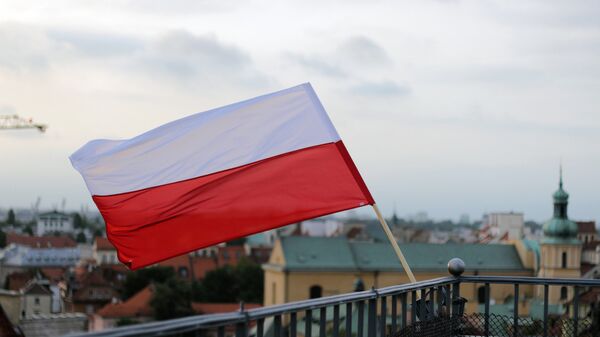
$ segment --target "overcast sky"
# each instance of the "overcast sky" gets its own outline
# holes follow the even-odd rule
[[[81,177],[70,165],[68,156],[89,140],[99,138],[127,138],[180,117],[305,82],[312,83],[378,203],[387,215],[395,206],[400,216],[424,210],[436,219],[456,218],[464,212],[476,218],[489,211],[521,211],[527,219],[542,221],[552,216],[551,194],[557,187],[559,160],[563,161],[566,190],[571,194],[570,216],[576,219],[600,219],[600,1],[330,1],[130,0],[45,1],[1,0],[0,5],[0,114],[18,114],[50,125],[45,135],[34,131],[0,131],[0,208],[27,207],[40,195],[43,209],[59,205],[64,197],[70,210],[93,204]]]

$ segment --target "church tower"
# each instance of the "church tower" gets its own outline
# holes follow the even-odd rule
[[[541,249],[541,261],[538,277],[557,278],[579,278],[581,275],[580,269],[581,261],[581,242],[577,239],[578,227],[576,223],[568,219],[567,211],[569,194],[563,189],[562,166],[560,170],[559,189],[553,194],[554,204],[554,213],[552,218],[545,223],[543,227],[544,235],[540,245]],[[549,303],[554,304],[563,303],[573,297],[572,289],[565,287],[549,287]]]

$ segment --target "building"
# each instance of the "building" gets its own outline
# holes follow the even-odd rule
[[[119,296],[115,285],[104,277],[103,269],[99,268],[95,268],[88,273],[86,273],[78,283],[77,289],[73,293],[71,300],[73,304],[73,311],[80,312],[90,315],[106,305]]]
[[[17,325],[21,317],[22,294],[18,291],[10,290],[0,289],[0,305],[4,311],[7,317],[13,325]]]
[[[22,318],[28,318],[42,314],[48,315],[52,313],[52,291],[47,286],[40,283],[33,279],[22,291],[23,292],[22,307]]]
[[[73,248],[77,247],[77,244],[71,237],[63,235],[61,236],[34,236],[22,235],[10,232],[6,234],[6,242],[7,246],[11,244],[26,246],[33,248]]]
[[[284,237],[277,241],[269,262],[262,266],[265,272],[264,291],[264,305],[272,305],[318,297],[340,294],[354,291],[358,283],[363,284],[365,289],[408,283],[409,279],[403,270],[391,246],[387,243],[356,242],[340,237],[335,238],[303,237]],[[417,280],[432,279],[447,276],[447,262],[450,257],[461,257],[466,263],[468,269],[464,275],[497,275],[530,276],[534,273],[532,261],[521,254],[516,245],[498,244],[448,244],[408,243],[401,246],[404,254],[411,265]],[[470,287],[461,290],[461,295],[469,300],[468,306],[477,306],[481,299],[479,287]],[[492,296],[502,303],[512,293],[512,287],[500,287],[493,288]],[[523,291],[532,295],[534,289],[525,287]]]
[[[36,230],[36,236],[42,236],[48,234],[52,234],[57,232],[62,233],[73,233],[74,229],[73,222],[73,218],[68,214],[56,211],[44,213],[38,215]]]
[[[596,225],[595,221],[576,221],[578,228],[578,232],[577,237],[582,243],[586,244],[592,242],[597,242],[599,237],[598,238],[598,233],[596,229]]]
[[[579,278],[581,275],[581,263],[582,243],[578,238],[578,226],[575,222],[570,220],[567,213],[569,194],[563,189],[562,170],[561,171],[558,190],[553,195],[554,210],[552,218],[543,225],[544,237],[540,243],[541,253],[541,262],[538,276],[549,278]],[[573,297],[572,290],[566,287],[550,287],[549,300],[550,303],[565,303]],[[538,287],[538,295],[542,295],[543,287]]]
[[[524,218],[523,213],[507,212],[496,212],[485,215],[484,218],[482,228],[480,235],[480,240],[482,243],[520,240],[524,237]]]
[[[276,242],[268,263],[262,266],[265,272],[264,291],[264,305],[271,305],[350,292],[360,289],[410,283],[389,243],[351,241],[346,238],[282,237]],[[568,195],[564,190],[561,176],[558,189],[554,194],[554,215],[544,226],[544,237],[541,242],[521,239],[507,240],[502,243],[474,244],[457,244],[403,243],[401,247],[418,281],[447,276],[447,261],[453,257],[459,257],[466,262],[467,269],[463,275],[534,276],[553,278],[579,278],[581,274],[581,242],[577,238],[577,225],[567,217]],[[481,284],[462,284],[460,292],[467,300],[467,311],[477,311],[477,306],[484,303],[485,287]],[[523,214],[508,213],[495,215],[491,221],[495,226],[506,229],[505,234],[510,237],[511,228],[516,230],[512,233],[519,237]],[[534,298],[542,298],[537,287],[522,284],[520,291],[524,299],[520,313],[525,316],[536,304]],[[566,305],[573,296],[573,288],[559,287],[550,287],[549,303],[555,306]],[[512,286],[495,285],[491,290],[492,305],[499,307],[506,303],[511,303]]]
[[[0,282],[4,283],[7,278],[7,276],[15,272],[22,272],[34,268],[41,268],[58,267],[67,268],[75,266],[81,256],[77,247],[55,248],[33,248],[28,246],[13,244],[9,244],[4,250],[0,251]]]
[[[115,264],[119,263],[117,256],[117,251],[110,241],[106,238],[102,237],[95,237],[92,250],[93,252],[93,258],[95,259],[96,263],[100,265],[105,264]]]
[[[109,303],[93,315],[90,321],[89,331],[100,331],[114,327],[124,322],[132,323],[136,322],[138,323],[152,321],[154,316],[153,310],[150,303],[154,292],[154,285],[149,285],[127,300],[119,303]],[[193,311],[197,314],[210,314],[227,312],[231,312],[239,310],[239,303],[206,303],[192,302],[191,305]],[[249,309],[257,308],[261,305],[252,303],[245,303],[244,308]]]

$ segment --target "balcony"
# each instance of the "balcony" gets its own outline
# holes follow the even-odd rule
[[[477,336],[535,336],[554,337],[577,336],[600,336],[600,280],[493,276],[461,276],[465,266],[458,261],[450,261],[450,276],[419,282],[326,297],[249,310],[244,310],[242,303],[239,311],[221,314],[195,316],[172,320],[148,323],[79,335],[83,337],[134,336],[165,336],[240,337],[392,337]],[[476,289],[477,298],[466,299],[461,296],[461,289]],[[501,304],[496,298],[492,294],[498,295],[504,299]]]

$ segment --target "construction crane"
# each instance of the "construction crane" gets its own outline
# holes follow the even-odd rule
[[[31,118],[28,119],[22,118],[17,115],[0,115],[0,130],[15,129],[25,129],[36,128],[41,132],[45,132],[47,125],[38,123],[34,123]]]

